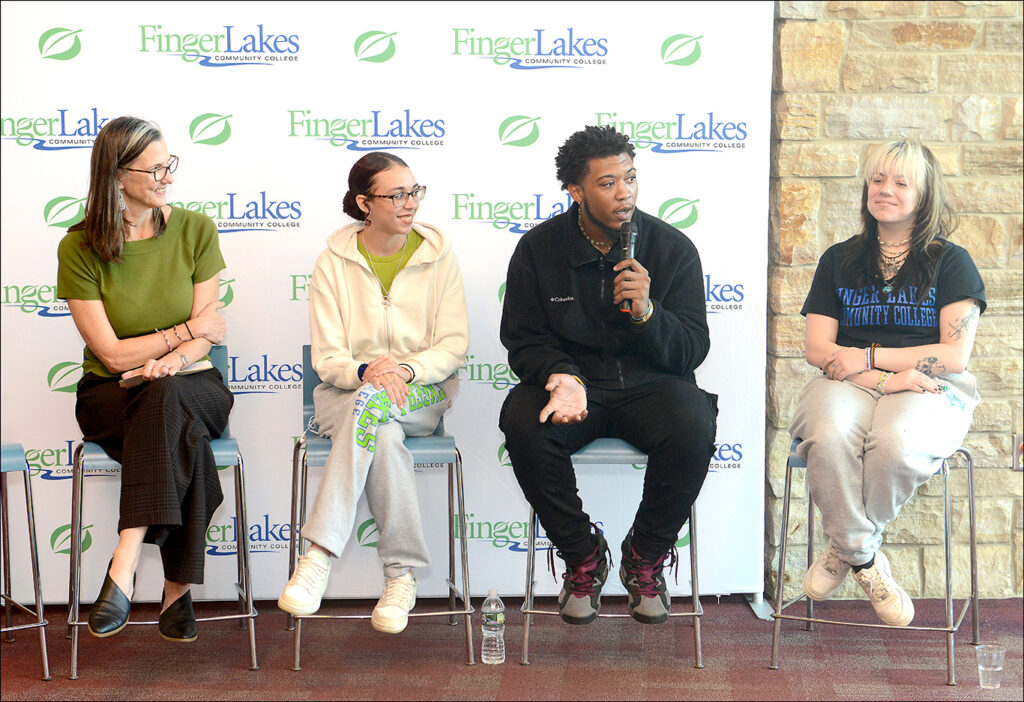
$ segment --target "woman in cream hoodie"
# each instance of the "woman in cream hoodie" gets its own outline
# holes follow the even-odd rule
[[[387,583],[370,621],[376,630],[397,634],[405,628],[416,594],[415,568],[427,566],[429,558],[422,532],[411,455],[403,444],[404,437],[430,435],[452,402],[468,346],[468,321],[461,272],[447,238],[437,228],[413,220],[427,187],[419,185],[405,162],[388,152],[370,152],[353,165],[343,205],[345,213],[358,221],[332,233],[314,268],[310,297],[312,362],[322,382],[313,393],[319,434],[332,438],[332,447],[311,515],[301,533],[312,545],[301,558],[278,603],[281,610],[303,616],[318,611],[330,570],[330,557],[339,557],[353,529],[358,498],[364,490],[380,534],[378,549]]]

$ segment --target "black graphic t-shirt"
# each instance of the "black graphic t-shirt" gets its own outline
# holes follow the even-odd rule
[[[945,240],[932,285],[919,304],[917,287],[905,286],[885,293],[877,283],[856,287],[849,272],[840,265],[855,237],[829,247],[820,259],[801,314],[815,313],[831,317],[839,321],[836,343],[847,347],[864,348],[875,342],[892,349],[939,343],[939,312],[946,305],[969,298],[977,299],[981,313],[986,307],[984,283],[969,253],[962,247]]]

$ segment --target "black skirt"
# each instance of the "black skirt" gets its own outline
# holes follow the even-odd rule
[[[105,378],[89,373],[78,383],[76,416],[86,441],[95,442],[122,465],[119,530],[147,526],[145,542],[159,545],[166,579],[177,583],[203,583],[207,527],[223,498],[218,471],[209,441],[224,432],[234,399],[216,368],[191,374],[164,377],[130,389],[121,388],[117,377]]]

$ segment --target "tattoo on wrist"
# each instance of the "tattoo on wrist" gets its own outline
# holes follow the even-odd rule
[[[932,356],[919,359],[915,367],[916,370],[930,377],[934,377],[943,374],[946,369],[943,363],[936,357]]]

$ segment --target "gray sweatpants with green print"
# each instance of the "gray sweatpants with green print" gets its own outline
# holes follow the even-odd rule
[[[332,438],[332,446],[310,517],[302,528],[301,535],[337,557],[342,553],[354,527],[358,499],[364,490],[379,533],[378,552],[386,577],[397,577],[412,569],[428,566],[429,556],[423,535],[411,454],[402,442],[406,436],[426,436],[432,434],[445,412],[449,409],[458,386],[458,378],[454,375],[436,385],[410,384],[408,401],[404,409],[391,405],[386,393],[366,383],[355,391],[343,390],[324,382],[314,390],[315,417],[320,436]]]

